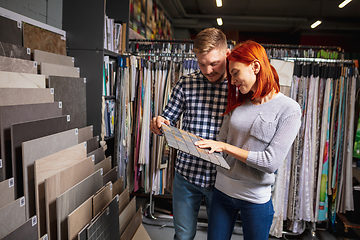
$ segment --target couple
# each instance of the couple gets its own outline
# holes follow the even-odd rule
[[[259,44],[251,40],[238,44],[231,52],[227,47],[226,37],[222,31],[211,27],[200,32],[195,39],[194,50],[201,70],[183,77],[176,83],[163,114],[152,119],[149,127],[153,133],[160,134],[160,127],[162,122],[168,125],[176,123],[183,113],[183,129],[203,138],[195,144],[200,148],[209,148],[209,153],[222,152],[230,167],[230,171],[203,160],[179,151],[175,165],[175,175],[173,185],[173,216],[175,232],[174,239],[189,240],[194,238],[196,233],[198,212],[204,197],[208,216],[208,239],[215,240],[230,239],[240,210],[244,239],[255,240],[268,239],[274,213],[271,198],[271,186],[275,180],[274,173],[285,158],[299,130],[301,113],[300,106],[293,100],[280,93],[279,79],[275,69],[270,63],[264,48]]]

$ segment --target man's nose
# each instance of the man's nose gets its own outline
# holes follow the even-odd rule
[[[213,70],[212,67],[213,66],[206,66],[205,69],[205,74],[211,74]]]

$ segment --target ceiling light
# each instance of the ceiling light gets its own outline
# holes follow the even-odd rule
[[[318,20],[312,24],[311,27],[311,28],[315,28],[321,24],[322,22],[323,21]]]
[[[340,4],[337,6],[340,8],[342,8],[352,1],[353,0],[345,0]]]
[[[222,7],[222,0],[216,0],[216,3],[217,7]]]
[[[217,18],[217,23],[219,26],[223,25],[223,23],[222,18]]]

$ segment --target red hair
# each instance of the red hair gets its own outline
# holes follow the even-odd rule
[[[274,67],[270,63],[265,50],[261,45],[251,40],[246,41],[238,44],[235,47],[227,58],[226,61],[226,67],[228,86],[227,108],[224,114],[225,115],[230,112],[237,107],[242,105],[246,99],[262,98],[268,95],[271,91],[275,90],[276,94],[280,91],[279,78],[277,73]],[[256,60],[260,65],[260,70],[256,76],[256,81],[258,85],[257,90],[254,92],[250,91],[248,94],[243,94],[238,90],[236,86],[231,84],[231,77],[229,69],[229,61],[234,61],[241,62],[246,64],[250,64]]]

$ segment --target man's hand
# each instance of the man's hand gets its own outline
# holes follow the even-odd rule
[[[163,123],[167,125],[170,125],[170,121],[166,119],[161,116],[156,116],[158,117],[155,117],[151,120],[150,125],[150,130],[155,134],[161,134],[160,127],[161,129],[161,123]]]

